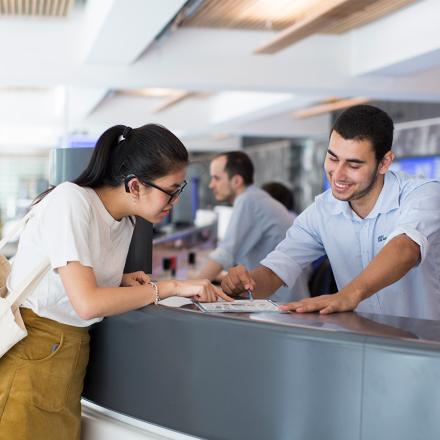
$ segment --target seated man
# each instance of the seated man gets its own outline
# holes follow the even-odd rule
[[[254,168],[250,159],[244,152],[237,151],[221,154],[212,160],[210,168],[211,180],[209,185],[218,201],[227,201],[233,204],[233,211],[224,238],[210,255],[208,261],[198,274],[196,278],[205,278],[213,281],[223,269],[228,269],[237,263],[245,265],[250,268],[256,268],[262,258],[275,248],[285,237],[286,232],[292,224],[292,217],[283,205],[274,199],[264,191],[253,185],[253,178]],[[280,284],[279,288],[273,290],[271,299],[281,302],[287,302],[308,296],[308,291],[306,274],[298,274],[300,279],[289,288],[284,287]]]
[[[265,297],[283,285],[292,286],[304,266],[324,254],[328,255],[339,291],[333,295],[325,295],[294,302],[282,307],[285,311],[329,313],[350,310],[428,319],[440,319],[440,182],[410,176],[388,170],[395,156],[391,150],[393,135],[393,121],[384,111],[369,105],[358,105],[343,112],[332,127],[325,163],[325,169],[331,189],[316,197],[315,202],[298,216],[283,242],[261,262],[262,266],[249,273],[244,266],[233,268],[222,282],[223,291],[236,294],[249,289],[254,291],[255,297]]]
[[[283,204],[289,212],[294,213],[295,209],[295,205],[293,193],[287,186],[280,182],[274,181],[270,181],[272,182],[267,182],[263,184],[261,188],[269,194],[276,200]]]

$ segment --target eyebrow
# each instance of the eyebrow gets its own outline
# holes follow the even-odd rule
[[[180,182],[182,183],[175,183],[171,185],[172,188],[176,189],[182,186],[184,182]]]
[[[361,164],[367,163],[366,162],[366,161],[358,159],[353,158],[353,159],[348,158],[347,160],[346,158],[346,162]],[[327,152],[334,157],[338,159],[338,157],[334,152],[329,149],[328,148]]]

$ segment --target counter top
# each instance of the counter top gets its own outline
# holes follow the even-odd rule
[[[203,313],[194,305],[185,300],[179,306],[179,301],[164,303],[164,305],[171,304],[169,306],[182,311],[205,314],[209,319],[215,316],[227,319],[249,320],[255,322],[270,324],[291,328],[348,333],[356,335],[360,337],[373,336],[381,338],[417,343],[425,345],[430,344],[440,349],[440,321],[416,319],[404,317],[351,312],[322,315],[318,313],[308,313],[302,314],[294,313]]]
[[[170,229],[162,231],[164,232],[158,235],[153,238],[153,246],[185,238],[196,233],[211,229],[217,227],[217,222],[201,226],[187,226],[179,228],[174,227]]]
[[[271,313],[240,314],[232,313],[203,313],[188,303],[179,307],[151,306],[106,319],[92,329],[91,357],[83,397],[102,407],[130,417],[190,435],[212,440],[218,439],[289,440],[295,439],[358,440],[386,438],[437,440],[440,429],[440,391],[438,384],[440,365],[440,327],[438,322],[380,315],[345,313],[322,316],[317,314]]]

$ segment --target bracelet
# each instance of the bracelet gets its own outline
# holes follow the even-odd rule
[[[149,284],[153,287],[154,291],[154,304],[157,305],[158,305],[159,300],[160,302],[159,290],[156,282],[151,281],[147,284]]]

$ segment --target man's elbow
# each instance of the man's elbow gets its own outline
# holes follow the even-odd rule
[[[402,242],[399,246],[399,252],[400,256],[407,266],[411,268],[415,266],[420,262],[421,256],[421,252],[419,244],[418,244],[410,238],[406,236],[402,236]]]

